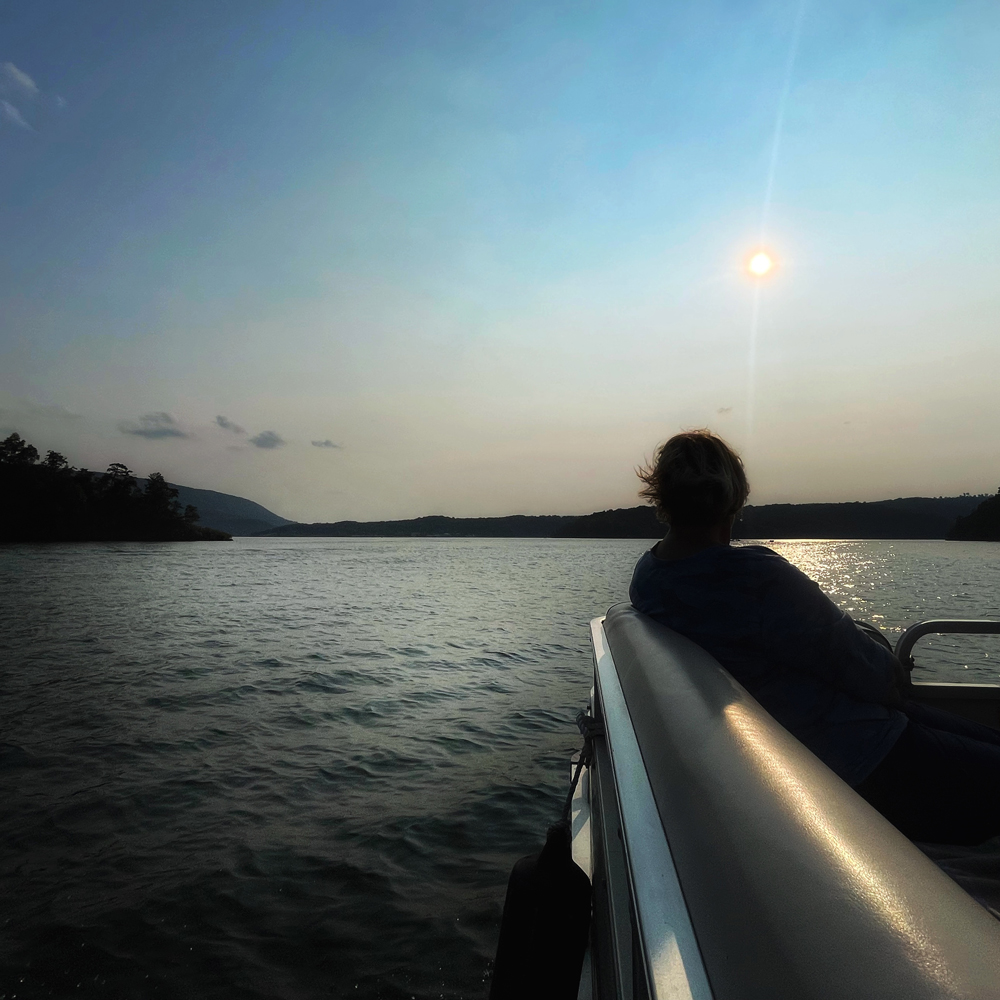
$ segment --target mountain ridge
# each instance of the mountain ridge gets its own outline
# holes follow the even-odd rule
[[[216,491],[189,487],[170,482],[171,487],[178,490],[178,501],[182,506],[193,505],[198,509],[199,524],[234,535],[250,536],[283,525],[295,523],[274,513],[261,505],[245,498]],[[145,485],[146,479],[137,479],[141,487]]]
[[[201,524],[236,535],[264,537],[576,537],[659,538],[665,529],[650,506],[611,509],[584,515],[516,515],[470,518],[430,515],[407,519],[302,523],[286,519],[249,499],[216,491],[169,484],[178,490],[180,503],[197,506]],[[945,539],[961,519],[970,516],[987,495],[956,497],[906,497],[883,500],[836,503],[780,504],[748,506],[734,527],[734,537],[745,539],[794,538]]]
[[[959,497],[913,497],[879,501],[825,504],[777,504],[746,508],[734,531],[735,538],[795,538],[944,539],[958,518],[971,514],[984,497],[967,495]],[[258,532],[259,536],[288,537],[583,537],[659,538],[665,529],[649,505],[596,512],[588,515],[512,515],[505,517],[467,518],[432,515],[417,518],[366,522],[351,520],[305,524],[293,522]]]

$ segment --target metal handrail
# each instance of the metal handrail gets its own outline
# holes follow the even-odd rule
[[[927,634],[1000,634],[1000,621],[994,620],[927,620],[916,623],[908,628],[897,641],[894,652],[897,657],[903,664],[912,669],[913,663],[910,655],[913,647],[918,640]]]
[[[693,1000],[711,1000],[713,995],[668,841],[666,837],[622,687],[601,617],[590,621],[595,665],[595,687],[599,698],[615,782],[618,790],[621,826],[618,835],[625,850],[629,883],[647,979],[645,993],[653,999],[684,996]]]

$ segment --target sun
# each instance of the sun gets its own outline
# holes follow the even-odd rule
[[[765,276],[773,270],[775,263],[772,257],[767,253],[763,251],[756,251],[749,259],[747,265],[747,269],[752,276],[760,278]]]

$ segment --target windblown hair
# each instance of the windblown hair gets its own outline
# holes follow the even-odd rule
[[[638,469],[637,473],[644,484],[639,495],[655,505],[658,519],[669,523],[698,526],[712,525],[738,513],[745,503],[750,490],[741,459],[721,438],[706,429],[678,433],[657,448],[652,465]]]

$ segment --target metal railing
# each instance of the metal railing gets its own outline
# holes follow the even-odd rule
[[[927,620],[916,623],[908,628],[897,641],[894,652],[898,659],[909,668],[913,667],[911,652],[917,641],[928,634],[1000,634],[1000,621],[992,620]]]

